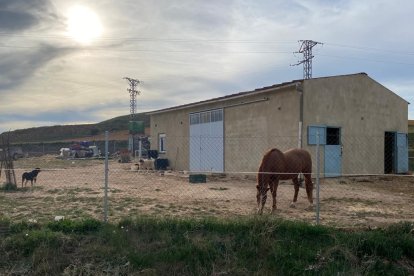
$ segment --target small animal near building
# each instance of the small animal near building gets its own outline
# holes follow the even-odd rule
[[[314,172],[316,164],[315,160],[317,147],[320,154],[320,171],[322,176],[329,177],[353,174],[407,173],[408,169],[408,145],[407,136],[408,102],[364,73],[292,81],[194,103],[187,104],[150,112],[152,149],[158,150],[161,158],[168,158],[171,168],[178,170],[187,170],[193,172],[256,172],[264,153],[273,147],[285,151],[291,148],[303,148],[312,154]]]

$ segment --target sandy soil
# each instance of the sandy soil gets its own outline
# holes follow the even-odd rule
[[[109,220],[115,221],[123,217],[134,216],[139,214],[200,217],[205,216],[218,216],[223,217],[253,215],[256,210],[256,192],[254,175],[209,175],[206,183],[195,184],[189,183],[188,175],[181,172],[167,172],[163,174],[155,172],[139,172],[131,170],[131,164],[121,164],[112,159],[109,166],[108,214]],[[0,191],[0,216],[5,216],[17,220],[26,219],[49,220],[59,215],[71,218],[78,218],[88,216],[103,218],[104,194],[104,168],[102,160],[58,160],[53,157],[39,159],[21,160],[16,163],[16,174],[19,179],[25,168],[35,167],[34,163],[43,168],[34,187],[21,188],[21,181],[17,191],[10,192]],[[414,221],[414,176],[365,176],[321,180],[320,188],[320,223],[340,227],[374,227],[402,221]],[[273,216],[316,223],[316,208],[308,208],[305,189],[300,189],[296,208],[289,208],[293,195],[293,186],[288,182],[283,182],[279,185],[277,200],[278,210]],[[265,207],[265,213],[270,213],[271,203],[270,194]],[[4,171],[1,176],[0,183],[5,183]],[[316,188],[314,194],[316,198]]]

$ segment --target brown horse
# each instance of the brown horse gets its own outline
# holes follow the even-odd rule
[[[291,149],[283,153],[277,149],[270,149],[264,156],[260,165],[258,174],[257,195],[258,213],[262,214],[267,197],[267,192],[270,188],[273,199],[272,212],[276,211],[276,197],[279,180],[287,180],[292,179],[294,186],[294,196],[290,207],[294,207],[297,200],[299,188],[299,182],[298,177],[299,173],[303,173],[305,180],[305,185],[308,199],[311,207],[313,203],[312,191],[313,193],[313,184],[311,179],[312,167],[312,162],[310,154],[306,150],[298,149]]]

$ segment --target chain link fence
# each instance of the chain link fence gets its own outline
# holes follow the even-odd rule
[[[300,142],[296,137],[225,137],[222,145],[206,138],[202,141],[196,141],[191,137],[166,137],[163,152],[158,152],[158,158],[148,161],[132,156],[130,162],[125,162],[120,148],[114,149],[111,143],[100,145],[101,153],[108,153],[107,162],[104,156],[92,158],[76,158],[59,156],[59,152],[33,155],[26,151],[23,157],[14,161],[18,189],[7,189],[4,184],[0,194],[0,215],[15,220],[48,220],[60,217],[75,219],[91,216],[103,220],[116,221],[122,218],[143,215],[190,217],[222,217],[256,215],[257,211],[256,189],[258,168],[264,154],[269,148],[276,147],[283,151],[297,147]],[[414,177],[407,172],[398,173],[399,164],[397,141],[386,142],[385,137],[350,137],[342,136],[323,143],[310,144],[302,140],[302,147],[310,153],[312,160],[312,179],[314,183],[314,205],[310,209],[303,183],[299,190],[299,196],[295,208],[290,207],[294,194],[294,187],[291,180],[280,180],[277,191],[277,210],[271,215],[289,219],[342,227],[378,226],[403,221],[414,221]],[[32,186],[30,181],[22,181],[22,174],[36,168],[41,170]],[[264,215],[271,213],[272,199],[269,193],[264,211]],[[3,171],[0,178],[0,184],[6,183]]]

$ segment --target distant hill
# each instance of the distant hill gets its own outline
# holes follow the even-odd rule
[[[408,120],[408,132],[410,133],[414,133],[414,120]]]
[[[47,126],[15,130],[10,132],[10,142],[14,144],[17,143],[32,143],[47,142],[66,141],[72,139],[77,139],[83,137],[97,136],[101,134],[105,131],[115,132],[128,131],[128,123],[130,120],[130,115],[124,115],[94,124],[65,125]],[[149,116],[144,113],[136,114],[136,121],[143,121],[145,127],[149,127],[150,121]],[[7,133],[2,133],[0,135],[4,135]]]

